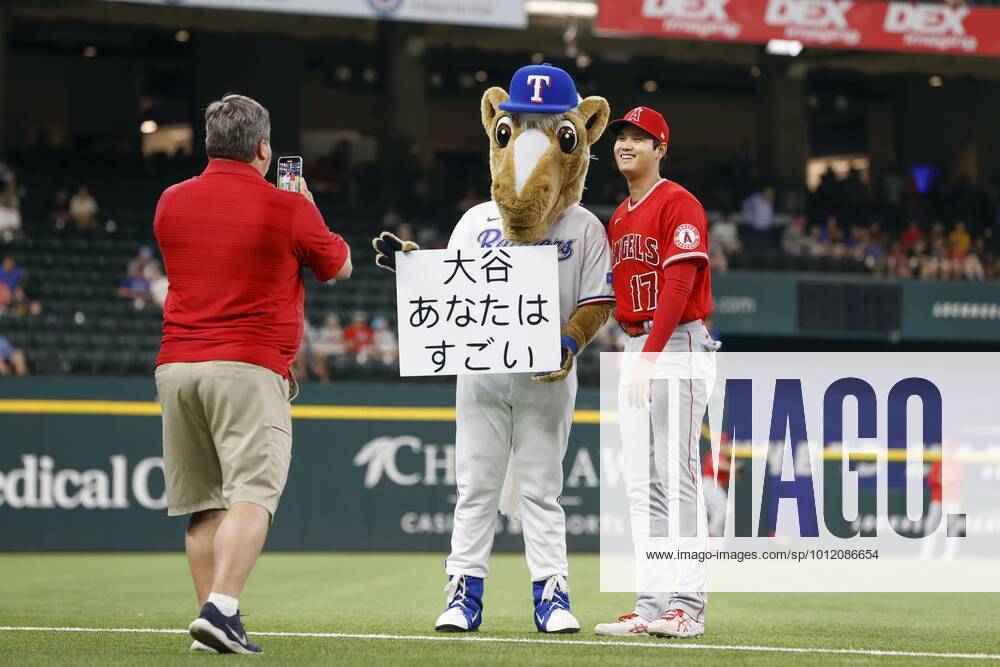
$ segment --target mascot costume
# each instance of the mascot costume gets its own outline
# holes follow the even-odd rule
[[[491,201],[472,207],[458,222],[448,243],[448,249],[475,249],[516,245],[557,245],[561,332],[561,368],[551,373],[459,375],[456,383],[456,477],[458,493],[450,554],[445,562],[447,607],[435,623],[438,631],[475,631],[482,623],[483,593],[498,512],[521,520],[527,562],[533,583],[534,621],[541,632],[578,632],[580,627],[570,608],[564,513],[558,501],[563,487],[562,460],[567,447],[577,388],[575,359],[609,317],[613,302],[610,281],[610,253],[606,233],[598,218],[579,205],[590,160],[590,148],[602,134],[609,119],[609,105],[603,97],[580,99],[569,73],[547,64],[522,68],[512,77],[510,94],[497,86],[486,91],[481,101],[482,123],[490,141]],[[373,241],[378,266],[395,271],[395,252],[420,249],[385,231]]]

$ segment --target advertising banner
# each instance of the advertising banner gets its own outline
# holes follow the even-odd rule
[[[105,1],[142,3],[181,7],[281,12],[286,13],[352,17],[372,19],[514,28],[526,28],[527,22],[522,0],[106,0]]]
[[[902,334],[905,339],[920,340],[945,340],[979,342],[1000,342],[1000,288],[996,284],[982,283],[947,283],[908,281],[904,286],[902,294]]]
[[[165,507],[161,426],[153,379],[0,378],[0,551],[95,550],[182,550],[186,518],[167,518]],[[268,542],[268,550],[423,551],[448,553],[455,500],[454,384],[400,383],[388,384],[306,385],[293,405],[293,445],[291,469]],[[570,551],[598,550],[598,447],[596,391],[581,390],[564,468],[565,484],[561,501],[565,510]],[[519,524],[506,522],[497,515],[496,550],[523,551]]]
[[[944,4],[847,0],[600,0],[596,28],[609,33],[639,34],[679,39],[765,43],[772,39],[797,40],[808,46],[905,52],[911,51],[1000,57],[1000,9]]]

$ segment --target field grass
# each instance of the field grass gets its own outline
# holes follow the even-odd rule
[[[264,648],[266,655],[256,659],[268,664],[423,665],[603,665],[629,663],[792,665],[837,664],[973,664],[987,659],[821,653],[821,649],[861,649],[875,651],[986,654],[1000,658],[1000,595],[785,595],[716,594],[710,599],[707,636],[692,640],[602,640],[591,633],[593,626],[632,609],[630,594],[599,594],[597,556],[576,556],[570,564],[574,608],[584,628],[581,634],[547,637],[534,632],[528,575],[521,556],[494,556],[486,591],[483,627],[473,641],[406,638],[265,636],[254,631],[434,636],[433,623],[443,606],[442,555],[438,554],[267,554],[262,558],[240,603],[250,637]],[[0,555],[0,626],[181,629],[198,613],[184,558],[181,554]],[[187,634],[30,631],[1,629],[0,664],[181,665],[240,658],[189,654]],[[811,650],[799,654],[709,647],[791,647]],[[542,638],[553,643],[527,643]],[[602,642],[597,645],[567,642]]]

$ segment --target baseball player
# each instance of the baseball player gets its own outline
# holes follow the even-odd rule
[[[476,630],[482,622],[484,584],[493,543],[498,508],[505,512],[501,490],[510,493],[511,474],[516,482],[514,504],[519,510],[535,605],[533,617],[538,631],[552,633],[579,632],[580,626],[570,607],[564,511],[558,501],[563,485],[563,457],[566,452],[577,390],[576,368],[572,361],[606,321],[611,310],[610,250],[603,224],[579,204],[591,144],[603,132],[609,107],[603,98],[580,99],[567,72],[546,64],[522,68],[512,78],[510,94],[495,88],[484,94],[484,125],[491,139],[492,200],[467,210],[449,237],[448,249],[476,250],[525,244],[557,246],[562,367],[555,372],[538,374],[512,373],[457,376],[456,400],[456,481],[458,490],[450,555],[445,560],[447,607],[434,625],[437,631],[460,632]],[[373,241],[379,266],[394,270],[393,250],[417,250],[417,246],[384,233]],[[550,176],[561,173],[564,178],[553,181]],[[526,241],[517,238],[530,232]]]
[[[702,321],[711,313],[711,292],[706,213],[696,198],[681,186],[660,176],[660,165],[667,151],[670,130],[662,115],[649,107],[638,107],[608,126],[614,137],[613,153],[618,168],[627,181],[630,197],[619,205],[609,222],[608,233],[612,249],[613,288],[616,300],[616,319],[627,336],[625,353],[641,353],[631,370],[623,373],[621,397],[634,407],[648,407],[649,424],[667,424],[669,384],[679,385],[680,448],[670,461],[664,429],[652,428],[648,463],[640,462],[648,473],[645,481],[627,480],[633,537],[645,536],[656,521],[666,525],[668,491],[697,519],[697,528],[708,533],[699,467],[699,434],[707,402],[706,383],[684,380],[673,383],[657,377],[656,361],[661,351],[714,352],[720,345],[711,338]],[[703,635],[706,596],[703,590],[669,593],[638,592],[635,612],[621,616],[617,622],[597,624],[594,632],[599,635],[691,637]],[[667,489],[668,471],[672,466],[678,468],[679,488]],[[637,519],[636,508],[642,506],[645,526]],[[627,442],[623,416],[623,442]]]
[[[932,558],[940,540],[944,539],[944,547],[942,556],[944,560],[954,560],[961,539],[947,536],[947,516],[961,512],[960,503],[964,472],[964,465],[957,460],[954,451],[954,444],[950,441],[946,441],[943,446],[941,456],[949,456],[949,471],[947,485],[945,482],[943,458],[933,462],[926,480],[930,496],[930,500],[923,526],[923,536],[920,554],[920,558],[925,560]]]
[[[728,494],[731,481],[740,466],[731,464],[732,447],[727,433],[722,433],[721,438],[721,444],[718,461],[718,470],[716,475],[714,455],[711,449],[707,450],[702,457],[703,492],[705,499],[709,522],[709,534],[714,537],[722,537],[726,521]]]

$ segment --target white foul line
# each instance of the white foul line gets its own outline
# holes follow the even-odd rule
[[[660,642],[641,641],[511,638],[478,636],[369,634],[306,632],[250,632],[250,636],[311,638],[475,642],[521,644],[541,644],[627,648],[731,651],[809,654],[855,655],[884,657],[1000,660],[1000,654],[920,652],[868,649],[846,649],[737,645],[720,645],[673,642],[667,640]],[[167,628],[107,628],[20,626],[0,626],[0,632],[58,632],[81,633],[186,634],[188,630]]]

